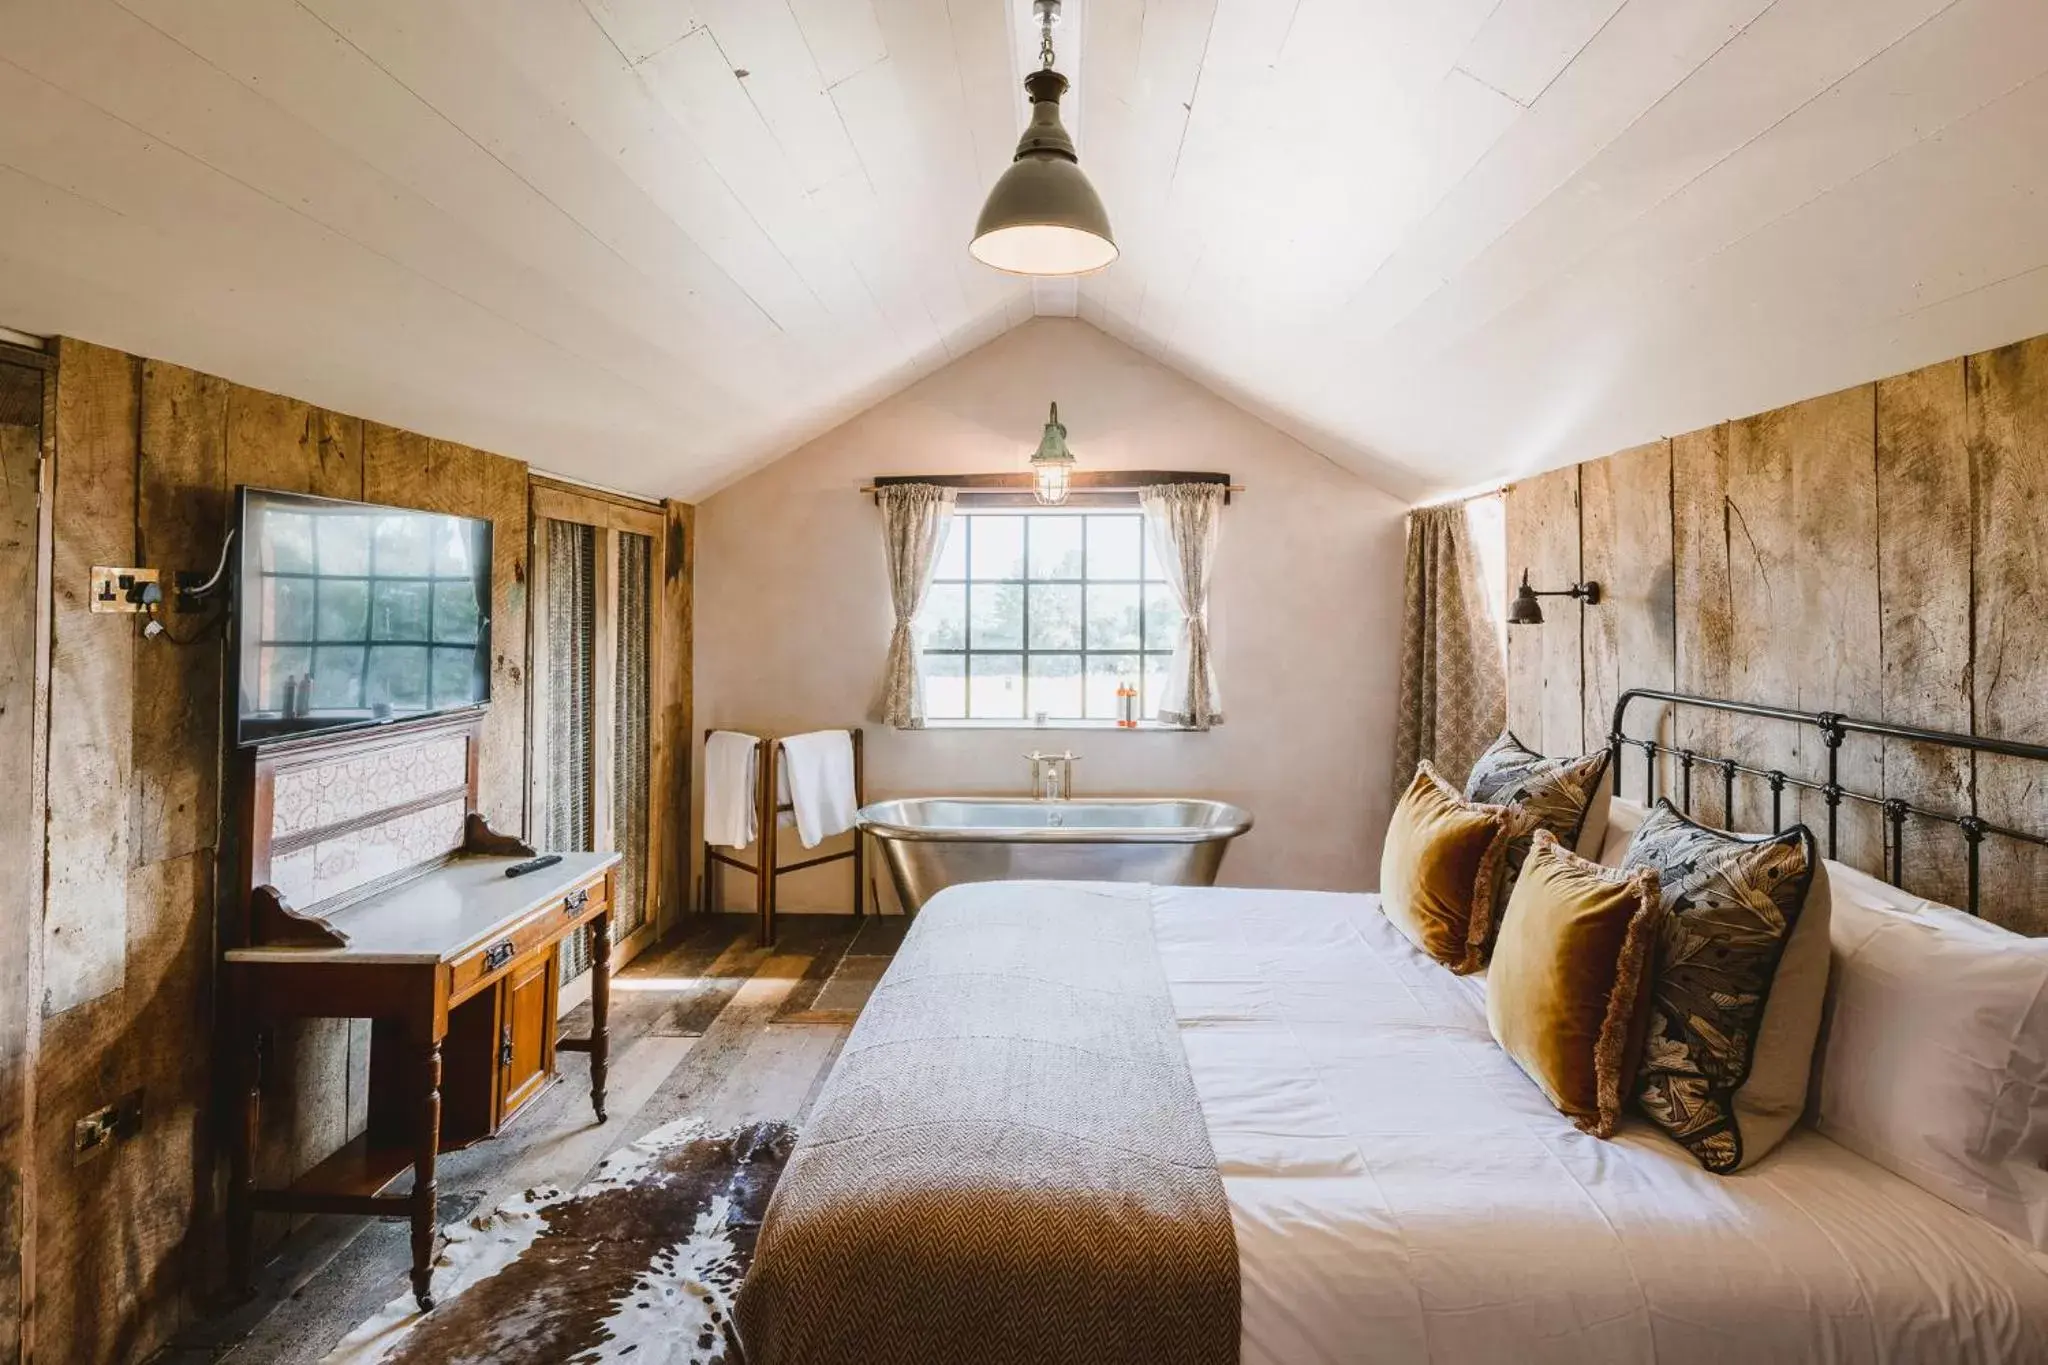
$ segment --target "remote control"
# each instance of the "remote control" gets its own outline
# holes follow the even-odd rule
[[[556,853],[548,853],[511,865],[505,869],[505,874],[508,878],[521,876],[560,863],[563,855]]]

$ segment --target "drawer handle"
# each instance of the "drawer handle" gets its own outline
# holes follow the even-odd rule
[[[588,902],[588,889],[579,889],[570,893],[565,897],[564,906],[564,912],[573,916],[585,908]]]
[[[487,948],[483,957],[484,970],[488,972],[498,970],[512,961],[516,950],[514,942],[508,939]]]

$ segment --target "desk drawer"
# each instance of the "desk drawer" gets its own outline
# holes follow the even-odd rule
[[[509,927],[505,932],[452,963],[449,996],[451,1004],[467,996],[488,981],[540,950],[546,949],[577,927],[590,921],[606,909],[609,878],[598,878],[588,885],[574,889]]]

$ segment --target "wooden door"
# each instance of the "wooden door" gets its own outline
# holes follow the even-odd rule
[[[47,373],[43,355],[0,347],[0,772],[7,776],[0,784],[0,1364],[28,1357],[27,1283],[34,1223],[34,1158],[31,1086],[41,1022],[39,968],[42,941],[44,726],[48,670],[50,608],[48,500],[43,494]]]
[[[674,821],[656,788],[662,738],[654,690],[665,680],[665,612],[656,608],[664,588],[663,558],[668,526],[661,508],[536,480],[532,492],[531,687],[532,776],[528,824],[541,848],[621,850],[612,920],[615,969],[653,940],[659,926],[663,829]],[[583,976],[590,960],[586,933],[565,941],[561,978],[566,984]]]

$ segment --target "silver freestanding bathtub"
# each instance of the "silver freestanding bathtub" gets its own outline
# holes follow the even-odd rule
[[[1213,884],[1229,841],[1252,828],[1251,814],[1231,804],[1199,799],[1112,798],[1036,801],[1030,799],[929,797],[879,802],[859,811],[858,827],[879,841],[904,909],[915,911],[936,892],[951,884],[1000,880],[1108,880],[1196,886]]]

